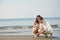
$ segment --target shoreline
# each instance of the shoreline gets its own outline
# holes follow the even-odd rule
[[[0,35],[33,35],[32,30],[33,29],[16,29],[18,30],[15,29],[13,30],[0,30]],[[57,36],[60,37],[59,34],[60,36],[60,30],[58,31],[53,31],[53,36]]]
[[[46,38],[42,36],[38,37],[34,38],[36,37],[33,37],[33,35],[0,35],[0,40],[60,40],[59,38],[55,37],[49,38],[51,37]]]
[[[0,40],[60,40],[60,31],[54,31],[53,33],[53,37],[52,38],[48,37],[49,38],[44,38],[44,36],[42,34],[40,37],[34,38],[33,36],[32,29],[6,29],[8,30],[3,30],[1,31],[0,29]],[[1,34],[1,32],[2,32],[2,33]],[[48,34],[48,36],[49,36],[49,35]]]

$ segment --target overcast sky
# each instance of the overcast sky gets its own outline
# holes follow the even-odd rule
[[[60,17],[60,0],[0,0],[0,18],[29,18],[36,17],[36,15],[40,15],[44,17]]]

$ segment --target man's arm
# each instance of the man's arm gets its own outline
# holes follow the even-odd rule
[[[40,24],[40,29],[43,30],[44,30],[43,24]]]

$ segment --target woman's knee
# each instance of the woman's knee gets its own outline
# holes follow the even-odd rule
[[[38,29],[38,26],[34,25],[34,28],[37,29]]]
[[[39,31],[36,29],[34,29],[33,32],[35,34]]]

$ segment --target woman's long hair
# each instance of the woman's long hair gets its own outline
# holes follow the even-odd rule
[[[37,15],[35,22],[39,24],[37,17],[41,18],[41,16],[39,15]]]

